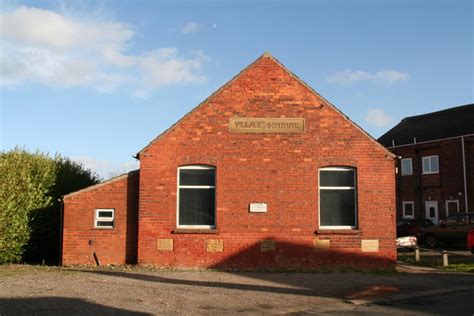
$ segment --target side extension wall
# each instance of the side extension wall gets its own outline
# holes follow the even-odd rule
[[[63,244],[63,265],[80,264],[95,264],[94,252],[100,264],[117,264],[136,263],[137,257],[137,240],[138,188],[139,174],[137,170],[122,176],[64,197]],[[94,217],[96,208],[113,208],[115,212],[115,221],[113,229],[100,229],[94,228]]]

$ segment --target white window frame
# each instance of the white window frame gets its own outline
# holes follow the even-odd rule
[[[115,225],[115,210],[112,208],[97,208],[99,209],[95,209],[94,222],[94,228],[99,229],[114,229]],[[99,212],[100,212],[103,211],[112,212],[112,217],[105,217],[99,216]],[[99,222],[109,222],[112,224],[109,226],[98,226],[97,223]]]
[[[344,167],[325,167],[318,170],[318,223],[320,229],[356,229],[358,226],[358,216],[357,181],[356,168]],[[329,189],[338,190],[354,190],[354,202],[355,222],[355,226],[325,226],[321,225],[321,217],[320,219],[321,211],[321,196],[320,194],[321,190],[331,190]],[[339,186],[333,187],[335,186],[325,186],[321,187],[320,182],[321,175],[321,171],[352,171],[354,176],[354,187],[346,186],[348,187]]]
[[[459,200],[447,200],[445,201],[446,211],[446,216],[449,216],[450,215],[449,212],[448,204],[451,203],[456,203],[457,205],[457,214],[461,213],[460,212],[459,204]]]
[[[422,174],[435,174],[439,173],[440,164],[439,163],[439,156],[437,155],[433,155],[429,156],[426,156],[422,157]],[[432,158],[434,158],[435,156],[438,162],[438,170],[434,171],[432,171],[431,157]],[[426,163],[429,167],[429,171],[426,171],[425,173],[425,165]]]
[[[403,201],[403,212],[402,217],[405,218],[414,219],[414,215],[415,211],[414,206],[414,202],[412,201]],[[407,215],[406,212],[406,205],[411,205],[412,207],[412,215]]]
[[[408,176],[413,175],[413,167],[412,158],[405,158],[401,159],[401,175],[404,176]],[[404,173],[403,164],[404,161],[409,161],[410,163],[409,173]]]
[[[195,229],[216,229],[216,218],[217,212],[216,197],[216,190],[214,195],[215,200],[214,205],[215,205],[214,214],[214,225],[179,225],[179,195],[180,189],[214,189],[215,191],[216,186],[202,185],[180,185],[180,170],[188,169],[195,170],[216,170],[215,166],[203,165],[188,165],[184,166],[177,167],[177,195],[176,206],[177,204],[176,211],[176,228]],[[214,183],[216,184],[216,180]]]

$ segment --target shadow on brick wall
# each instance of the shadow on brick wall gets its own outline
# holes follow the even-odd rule
[[[126,256],[125,260],[127,264],[137,264],[138,230],[138,218],[139,188],[139,172],[140,171],[136,170],[128,173],[127,190],[127,227],[126,250]]]
[[[358,249],[345,249],[331,248],[331,246],[323,243],[319,244],[297,243],[298,242],[281,241],[276,238],[270,237],[255,243],[245,248],[230,254],[223,259],[215,263],[209,265],[208,268],[223,269],[255,269],[272,270],[331,269],[341,268],[358,269],[392,270],[396,262],[396,255],[392,258],[388,255],[381,252],[370,252],[360,253],[360,245]],[[393,252],[396,254],[395,247]]]

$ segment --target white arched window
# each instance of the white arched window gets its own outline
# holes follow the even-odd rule
[[[187,228],[215,228],[215,168],[211,166],[199,165],[183,166],[178,168],[178,172],[177,213],[177,226]]]
[[[351,229],[357,227],[357,191],[356,170],[353,168],[339,167],[328,167],[319,169],[319,224],[320,228],[337,229]]]

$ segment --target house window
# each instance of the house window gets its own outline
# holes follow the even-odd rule
[[[215,228],[215,168],[210,166],[195,165],[193,166],[184,166],[178,168],[178,206],[177,223],[178,227],[199,228]]]
[[[422,160],[423,174],[429,174],[438,173],[439,171],[439,162],[437,154],[436,156],[431,156],[423,157]]]
[[[106,229],[110,229],[114,228],[114,209],[96,209],[95,212],[94,223],[94,227],[97,228]]]
[[[412,165],[412,158],[405,158],[401,160],[401,174],[402,176],[411,175],[413,174]]]
[[[459,213],[459,200],[447,200],[446,203],[446,216]]]
[[[414,202],[410,201],[404,201],[403,204],[403,218],[414,218]]]
[[[323,168],[319,170],[319,222],[321,228],[342,229],[348,229],[357,227],[357,207],[356,170],[352,168],[332,167],[330,168]]]

